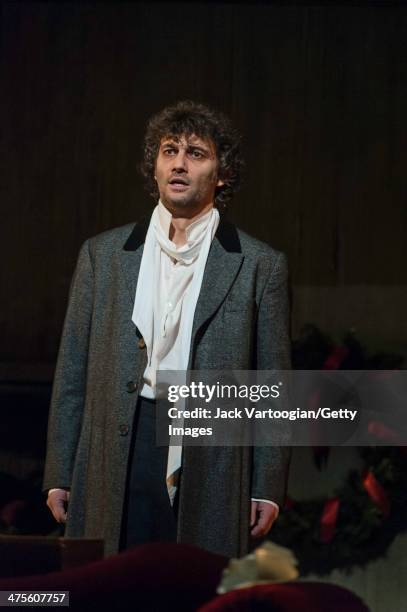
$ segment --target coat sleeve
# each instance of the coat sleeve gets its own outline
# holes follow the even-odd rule
[[[277,259],[271,271],[259,303],[257,322],[256,351],[256,364],[257,370],[286,370],[291,368],[289,325],[289,308],[286,257],[280,252]],[[281,506],[285,497],[291,449],[285,446],[258,446],[253,448],[252,498],[272,500]]]
[[[47,450],[43,487],[44,491],[55,487],[70,488],[77,445],[80,433],[85,396],[88,351],[93,303],[93,271],[89,249],[89,241],[86,241],[81,248],[70,288],[68,306],[65,318],[56,367],[51,402],[48,425]]]

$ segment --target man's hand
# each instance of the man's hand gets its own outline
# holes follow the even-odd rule
[[[67,512],[66,512],[70,494],[70,492],[64,489],[53,489],[48,493],[47,504],[57,522],[61,523],[65,523],[67,518]]]
[[[266,535],[270,531],[271,527],[278,515],[278,510],[274,505],[266,502],[256,501],[251,501],[251,521],[250,526],[252,527],[251,534],[254,537],[261,537]]]

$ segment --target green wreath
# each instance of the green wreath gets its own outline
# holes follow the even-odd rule
[[[348,569],[357,565],[362,566],[385,554],[389,546],[397,535],[407,529],[407,447],[366,447],[358,449],[365,466],[359,470],[351,470],[342,486],[336,490],[334,498],[297,501],[289,500],[270,534],[270,539],[293,550],[299,561],[300,571],[303,576],[309,573],[326,574],[335,569]]]

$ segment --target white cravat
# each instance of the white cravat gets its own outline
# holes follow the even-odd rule
[[[169,238],[169,233],[172,216],[160,201],[153,212],[147,234],[139,273],[132,319],[140,331],[146,344],[148,362],[144,375],[144,384],[141,391],[142,397],[155,398],[156,374],[157,370],[175,370],[186,371],[188,366],[194,314],[201,287],[203,275],[211,243],[219,223],[219,212],[215,207],[197,219],[186,228],[187,243],[178,248]],[[176,487],[174,476],[182,465],[182,446],[169,446],[167,473],[167,485],[171,502],[175,498]]]

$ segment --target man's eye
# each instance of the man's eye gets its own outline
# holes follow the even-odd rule
[[[191,152],[191,156],[196,159],[199,159],[203,157],[203,153],[201,151],[197,150],[192,150]]]
[[[175,153],[176,152],[175,149],[171,148],[168,148],[163,150],[164,155],[171,155]]]

